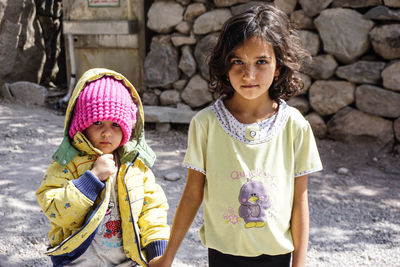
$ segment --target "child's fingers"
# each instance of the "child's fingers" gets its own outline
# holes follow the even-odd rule
[[[101,157],[107,158],[113,160],[114,160],[114,158],[113,154],[103,154]]]
[[[112,160],[116,166],[116,163],[114,159],[114,155],[112,154],[104,154],[101,156],[99,157],[105,160]]]

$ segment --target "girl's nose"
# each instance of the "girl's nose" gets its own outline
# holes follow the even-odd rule
[[[249,65],[244,65],[243,76],[246,79],[253,79],[255,76],[255,68],[253,66]]]
[[[110,128],[108,127],[104,127],[102,130],[102,134],[104,137],[108,137],[111,136],[112,132]]]

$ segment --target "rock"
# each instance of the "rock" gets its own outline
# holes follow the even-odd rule
[[[160,96],[160,102],[162,106],[176,106],[177,103],[181,102],[180,95],[178,91],[174,90],[165,90],[167,91],[163,91]]]
[[[191,26],[188,22],[184,21],[180,22],[175,28],[175,30],[182,34],[186,35],[190,33],[191,27]]]
[[[364,17],[369,19],[376,20],[395,20],[400,21],[400,10],[393,10],[385,6],[380,6],[377,6],[371,9],[366,13],[365,12]]]
[[[381,77],[381,72],[385,66],[385,62],[379,61],[367,61],[361,60],[349,65],[337,67],[336,74],[339,77],[347,80],[354,83],[365,83],[376,84],[380,81]]]
[[[173,172],[172,173],[168,173],[164,175],[164,179],[168,181],[176,181],[180,179],[181,179],[181,175],[179,173]]]
[[[394,121],[394,133],[396,138],[399,143],[400,141],[400,117],[398,118]]]
[[[10,84],[7,83],[3,84],[1,91],[1,95],[13,101],[16,101],[24,103],[45,106],[48,93],[46,88],[37,84],[31,82],[21,81]]]
[[[299,2],[302,8],[307,16],[312,17],[318,14],[323,10],[329,6],[332,1],[333,0],[299,0]]]
[[[192,21],[199,16],[205,13],[207,9],[206,8],[204,4],[200,3],[195,3],[191,4],[187,7],[183,17],[185,21]]]
[[[316,56],[318,54],[320,45],[320,40],[318,34],[314,33],[310,31],[302,30],[299,31],[299,36],[303,47],[307,49],[307,50],[312,56]]]
[[[400,47],[399,43],[400,37],[400,29],[399,24],[390,24],[386,25],[377,26],[372,29],[369,34],[374,51],[381,56],[386,59],[393,59],[400,58]]]
[[[180,80],[179,80],[173,83],[173,88],[176,90],[181,91],[186,85],[188,81],[184,79]]]
[[[193,32],[198,35],[202,35],[221,30],[224,23],[224,22],[232,16],[231,12],[229,9],[223,8],[225,9],[215,9],[203,14],[197,18],[194,22],[193,27]]]
[[[332,4],[333,7],[339,7],[358,8],[363,8],[373,6],[380,5],[382,0],[334,0]]]
[[[17,59],[18,50],[14,48],[18,47],[18,35],[20,31],[22,26],[11,22],[5,19],[2,29],[3,28],[2,32],[0,36],[0,66],[9,66],[6,68],[0,68],[0,77],[3,77],[9,74],[13,71],[15,63]]]
[[[274,3],[275,7],[276,7],[287,14],[291,14],[294,10],[296,6],[297,2],[297,0],[275,0]]]
[[[147,105],[154,106],[160,105],[159,104],[158,96],[152,91],[145,91],[142,96],[141,98],[143,105]]]
[[[311,79],[308,75],[301,73],[296,73],[295,76],[299,78],[303,81],[304,85],[303,89],[299,92],[299,95],[303,95],[307,93],[309,88],[311,85]]]
[[[300,111],[303,115],[307,113],[309,111],[310,107],[310,105],[308,101],[303,97],[295,97],[297,96],[290,98],[287,102],[290,106],[294,107]]]
[[[379,148],[381,148],[394,140],[393,131],[393,123],[380,117],[366,114],[358,110],[348,107],[346,107],[335,114],[327,123],[329,136],[335,139],[350,142],[359,142],[366,141],[370,145]]]
[[[183,19],[183,14],[184,8],[179,4],[172,1],[157,1],[152,4],[148,12],[147,17],[148,15],[147,27],[152,30],[159,33],[167,33],[171,32],[174,27],[180,23]]]
[[[182,46],[181,53],[182,54],[178,67],[189,77],[191,77],[195,74],[196,70],[196,62],[192,53],[192,50],[190,46],[184,46],[183,48]]]
[[[185,6],[189,4],[191,1],[192,0],[174,0],[179,3],[180,3],[180,4]]]
[[[347,175],[349,172],[350,171],[346,168],[342,167],[338,169],[337,172],[339,174],[343,175]]]
[[[327,126],[323,119],[318,113],[314,112],[311,113],[305,116],[306,119],[310,124],[312,128],[314,135],[318,138],[325,138],[327,133]]]
[[[214,33],[206,36],[201,39],[197,44],[195,48],[194,54],[197,64],[198,67],[203,78],[207,79],[208,81],[209,77],[209,71],[207,59],[210,54],[212,50],[215,46],[218,40],[218,33]]]
[[[317,113],[323,116],[333,114],[345,107],[354,102],[354,92],[355,88],[354,84],[348,82],[342,81],[315,81],[312,85],[309,90],[309,100],[312,107]]]
[[[157,96],[160,96],[162,92],[163,91],[157,88],[154,88],[153,91]]]
[[[304,10],[296,10],[290,15],[290,19],[293,24],[297,26],[295,27],[298,29],[314,29],[314,27],[312,19],[305,14]]]
[[[398,143],[396,144],[395,144],[392,152],[394,152],[392,153],[398,157],[399,157],[400,153],[400,144]]]
[[[45,46],[44,39],[41,26],[37,18],[35,1],[30,0],[24,1],[0,1],[0,19],[1,23],[0,38],[0,81],[6,82],[21,81],[26,81],[38,84],[41,80],[46,59]]]
[[[147,55],[145,59],[144,66],[144,80],[147,86],[152,88],[155,87],[164,87],[178,80],[179,79],[178,58],[178,53],[176,48],[171,45],[170,36],[162,35],[153,37],[152,42],[150,47],[150,51]]]
[[[384,117],[391,118],[395,118],[400,117],[400,93],[398,93],[374,86],[370,85],[362,85],[358,87],[357,86],[355,95],[356,101],[356,105],[358,109],[367,113]]]
[[[344,63],[350,63],[367,51],[369,47],[368,34],[374,23],[370,20],[364,18],[361,14],[354,10],[338,8],[324,10],[314,21],[314,24],[318,31],[324,45],[324,50],[330,54],[334,55],[339,60]]]
[[[196,39],[192,33],[190,36],[188,36],[176,33],[175,33],[171,35],[171,39],[172,43],[175,47],[177,47],[185,45],[192,45],[196,43]]]
[[[170,123],[156,123],[156,130],[157,132],[166,133],[170,131],[171,127]]]
[[[192,111],[191,107],[189,105],[182,103],[178,103],[177,106],[178,109],[185,109],[189,111]]]
[[[161,106],[143,106],[144,114],[146,122],[159,123],[183,123],[188,124],[197,112],[190,110],[186,108],[177,108]]]
[[[391,64],[383,70],[381,74],[383,81],[383,86],[388,89],[390,89],[396,91],[400,91],[400,61]]]
[[[338,65],[336,61],[332,55],[326,54],[324,55],[320,55],[312,57],[312,61],[310,62],[304,62],[304,63],[301,68],[301,72],[302,72],[308,75],[317,80],[324,80],[328,79],[333,76]]]
[[[251,1],[243,4],[232,6],[231,9],[232,15],[236,15],[241,13],[254,6],[261,4],[265,4],[265,2],[259,1]]]
[[[218,7],[229,7],[235,5],[239,3],[245,3],[249,1],[247,0],[213,0],[213,1],[217,8]]]
[[[195,75],[189,82],[186,87],[183,91],[181,95],[182,98],[190,107],[195,108],[203,106],[211,102],[213,98],[212,99],[212,94],[209,92],[208,87],[208,82],[203,79],[202,79],[200,75]]]
[[[46,86],[47,88],[52,87],[56,87],[55,84],[59,84],[66,83],[66,77],[59,75],[66,72],[66,67],[63,62],[64,60],[62,31],[63,5],[62,1],[35,1],[36,5],[36,16],[40,24],[44,42],[46,57],[40,84]],[[2,17],[0,13],[0,18]]]
[[[396,8],[400,8],[400,2],[397,0],[383,0],[386,7],[387,6]]]

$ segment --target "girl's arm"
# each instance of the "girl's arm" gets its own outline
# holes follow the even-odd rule
[[[178,249],[186,234],[202,202],[205,179],[205,175],[195,170],[189,169],[186,185],[175,214],[167,247],[162,257],[157,257],[150,261],[149,266],[153,267],[162,266],[162,267],[171,266]]]
[[[294,195],[292,212],[291,223],[291,232],[293,240],[294,246],[292,265],[294,267],[302,267],[306,266],[306,257],[308,245],[309,231],[309,219],[308,196],[307,190],[308,184],[308,175],[303,175],[305,176],[295,177]]]

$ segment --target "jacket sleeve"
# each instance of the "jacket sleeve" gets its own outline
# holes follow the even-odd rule
[[[169,237],[170,231],[167,221],[168,202],[163,190],[158,184],[156,184],[154,175],[150,169],[146,167],[146,170],[144,174],[144,200],[141,214],[139,215],[138,225],[141,230],[141,244],[146,250],[148,260],[151,260],[152,258],[163,254]]]
[[[79,228],[83,223],[87,214],[90,210],[99,193],[103,190],[104,184],[100,181],[89,171],[87,171],[79,177],[75,177],[76,169],[72,162],[65,167],[53,161],[48,168],[43,179],[42,183],[36,192],[36,196],[39,204],[45,215],[49,218],[50,222],[64,228]]]

